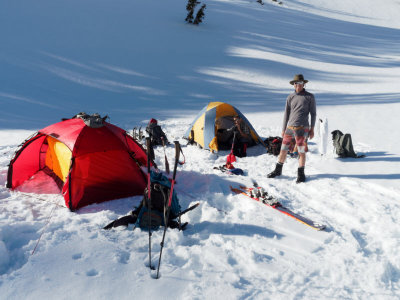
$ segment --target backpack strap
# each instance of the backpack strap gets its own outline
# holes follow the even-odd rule
[[[103,228],[103,229],[108,230],[112,228],[122,226],[126,226],[126,227],[130,224],[135,224],[137,220],[139,212],[141,208],[141,204],[140,206],[130,213],[129,215],[125,216],[124,216],[113,221],[104,227]]]

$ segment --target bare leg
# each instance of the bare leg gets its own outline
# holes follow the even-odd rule
[[[303,167],[305,166],[306,158],[306,154],[304,153],[299,153],[299,167]]]
[[[288,151],[282,150],[281,150],[278,158],[278,162],[282,164],[284,164],[285,161],[287,156]]]

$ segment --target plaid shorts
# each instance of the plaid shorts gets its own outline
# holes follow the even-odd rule
[[[308,137],[309,130],[308,128],[300,127],[289,127],[291,126],[287,127],[283,137],[282,146],[281,150],[283,150],[292,152],[293,150],[295,145],[297,145],[297,149],[299,153],[305,153],[306,144],[306,140]]]

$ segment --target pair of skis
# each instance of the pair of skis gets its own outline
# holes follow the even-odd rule
[[[285,214],[299,222],[304,224],[314,229],[319,231],[324,230],[326,226],[313,221],[296,213],[293,212],[287,208],[282,205],[279,200],[274,197],[269,195],[262,187],[259,187],[255,182],[254,187],[239,186],[239,188],[235,188],[230,186],[231,191],[237,194],[241,194],[246,196],[254,200],[262,203],[280,212]]]

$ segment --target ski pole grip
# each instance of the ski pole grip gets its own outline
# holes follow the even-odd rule
[[[175,145],[175,156],[177,160],[179,160],[180,152],[180,146],[179,141],[174,141]]]

